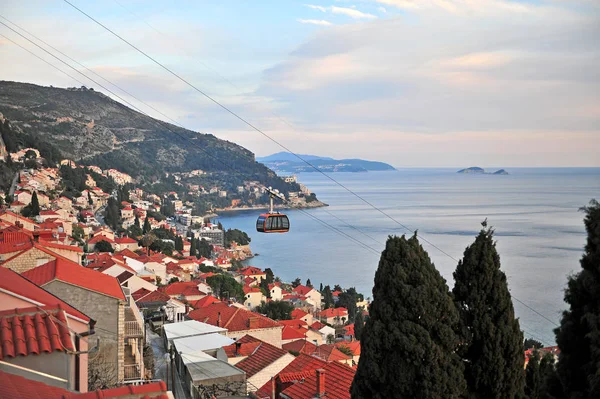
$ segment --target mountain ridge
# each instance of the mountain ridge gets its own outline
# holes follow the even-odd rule
[[[342,159],[338,160],[330,157],[323,157],[315,155],[301,155],[297,155],[317,168],[325,172],[360,172],[396,170],[393,166],[383,162],[363,160],[361,159]],[[314,168],[298,158],[296,155],[288,152],[281,152],[264,157],[257,157],[257,161],[280,173],[292,173],[315,172]]]

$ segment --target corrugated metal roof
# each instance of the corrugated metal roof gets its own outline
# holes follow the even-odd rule
[[[205,323],[200,322],[193,320],[184,321],[171,324],[167,324],[163,326],[165,334],[168,340],[185,337],[210,334],[227,332],[227,329],[218,327]]]

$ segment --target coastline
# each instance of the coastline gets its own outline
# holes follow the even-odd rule
[[[268,210],[269,206],[265,204],[265,205],[246,206],[230,208],[217,209],[213,210],[216,217],[220,213],[236,212],[243,211],[264,210]],[[324,207],[328,207],[330,205],[317,200],[300,206],[296,206],[282,205],[279,204],[274,206],[274,209],[288,210],[299,209],[308,209]]]

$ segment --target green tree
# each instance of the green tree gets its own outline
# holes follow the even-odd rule
[[[428,255],[419,243],[416,234],[408,240],[404,237],[389,237],[379,263],[375,276],[370,316],[364,328],[361,344],[361,356],[351,391],[352,398],[458,398],[465,396],[465,386],[462,362],[455,352],[458,342],[455,330],[459,317],[445,281],[431,262]]]
[[[295,288],[299,286],[300,284],[301,286],[301,280],[298,276],[298,278],[294,279],[291,284],[293,288]]]
[[[167,285],[177,282],[179,282],[179,278],[177,277],[173,277],[168,281]]]
[[[138,216],[136,213],[134,221],[134,226],[135,226],[141,229],[141,226],[140,221]],[[142,233],[143,235],[143,230]]]
[[[94,247],[96,252],[114,252],[114,250],[112,246],[108,241],[102,240],[98,242],[97,242]]]
[[[319,292],[322,293],[323,291],[323,283],[322,282],[320,283]]]
[[[83,238],[84,234],[84,231],[82,227],[76,224],[72,224],[72,237],[77,241],[81,242]]]
[[[274,281],[275,276],[271,268],[265,268],[264,273],[265,271],[265,279],[267,282],[267,284],[272,284]]]
[[[364,327],[364,319],[362,309],[359,309],[355,317],[354,324],[354,329],[355,337],[356,341],[361,339]]]
[[[523,347],[524,350],[533,349],[538,349],[543,347],[543,345],[541,342],[536,340],[532,338],[526,338],[524,342]]]
[[[192,237],[191,239],[190,252],[190,256],[197,256],[197,239],[196,239]]]
[[[557,367],[557,371],[566,397],[573,398],[600,398],[600,256],[600,203],[593,199],[587,207],[581,208],[585,214],[584,223],[587,233],[587,238],[584,253],[580,260],[582,271],[568,278],[567,288],[565,292],[565,301],[569,307],[563,314],[560,326],[555,330],[556,340],[561,352]]]
[[[145,234],[151,231],[152,230],[149,219],[147,216],[144,221],[143,227],[142,230],[143,234]]]
[[[324,309],[328,309],[334,306],[334,302],[333,295],[332,293],[329,285],[326,285],[323,291],[323,303],[324,301],[323,307]]]
[[[357,308],[356,304],[357,298],[357,294],[355,290],[348,289],[347,291],[343,292],[338,296],[338,300],[334,307],[345,307],[348,311],[349,317],[352,322],[357,312]]]
[[[32,196],[30,206],[31,206],[30,215],[31,216],[38,216],[40,212],[40,206],[37,194],[37,192],[34,192]]]
[[[270,318],[274,320],[291,320],[291,313],[294,309],[294,307],[291,303],[284,301],[275,300],[275,301],[264,302],[255,309],[256,312],[263,314]]]
[[[251,241],[250,237],[244,232],[238,229],[228,229],[224,234],[225,247],[230,249],[232,241],[240,245],[248,245]]]
[[[334,284],[334,288],[333,290],[334,292],[338,291],[340,292],[342,291],[342,287],[340,285],[336,284],[335,286]]]
[[[197,241],[197,255],[200,257],[210,258],[212,254],[212,245],[205,239],[203,238]]]
[[[493,232],[484,221],[484,227],[476,238],[474,243],[466,248],[463,259],[459,263],[454,274],[455,284],[453,293],[460,315],[460,323],[461,345],[458,351],[465,364],[465,376],[470,397],[501,398],[514,398],[522,395],[524,386],[523,361],[523,336],[519,326],[519,321],[515,318],[513,306],[505,275],[500,268],[500,260],[493,237]]]
[[[235,298],[241,302],[245,299],[244,298],[243,286],[236,281],[232,276],[223,274],[219,274],[207,278],[206,281],[211,288],[214,294],[221,299]]]
[[[149,254],[150,248],[153,243],[157,241],[157,237],[153,234],[152,233],[148,233],[143,235],[140,241],[140,242],[142,246],[143,247],[147,249],[147,254]]]
[[[90,206],[93,205],[93,199],[92,199],[90,191],[88,191],[88,203]]]
[[[555,378],[556,373],[554,363],[555,362],[554,357],[551,353],[542,354],[536,349],[534,349],[530,356],[525,372],[525,388],[524,392],[528,399],[543,399],[555,397],[548,390],[551,380]]]
[[[175,250],[179,251],[183,251],[183,238],[180,236],[176,236],[175,239]]]
[[[313,288],[312,282],[311,282],[310,278],[306,280],[306,286],[312,288]]]
[[[270,299],[271,298],[271,294],[270,290],[268,286],[269,284],[266,279],[262,279],[259,284],[259,286],[264,296]]]

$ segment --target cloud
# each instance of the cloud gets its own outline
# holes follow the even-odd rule
[[[329,26],[334,25],[330,22],[325,20],[305,19],[297,19],[298,22],[304,24],[309,24],[323,26]]]
[[[376,16],[371,14],[365,13],[355,9],[351,8],[339,7],[335,6],[331,6],[327,9],[336,14],[340,14],[348,16],[354,19],[373,19],[377,18]]]
[[[305,4],[306,7],[323,12],[330,12],[334,14],[343,15],[347,16],[354,19],[373,19],[377,18],[376,16],[371,14],[362,12],[356,9],[353,5],[352,8],[332,6],[327,7],[319,6],[320,5]]]
[[[387,14],[387,10],[383,7],[379,7],[376,9],[380,12],[385,14],[386,12]]]
[[[306,4],[305,5],[305,6],[325,13],[327,11],[325,7],[316,5]]]

